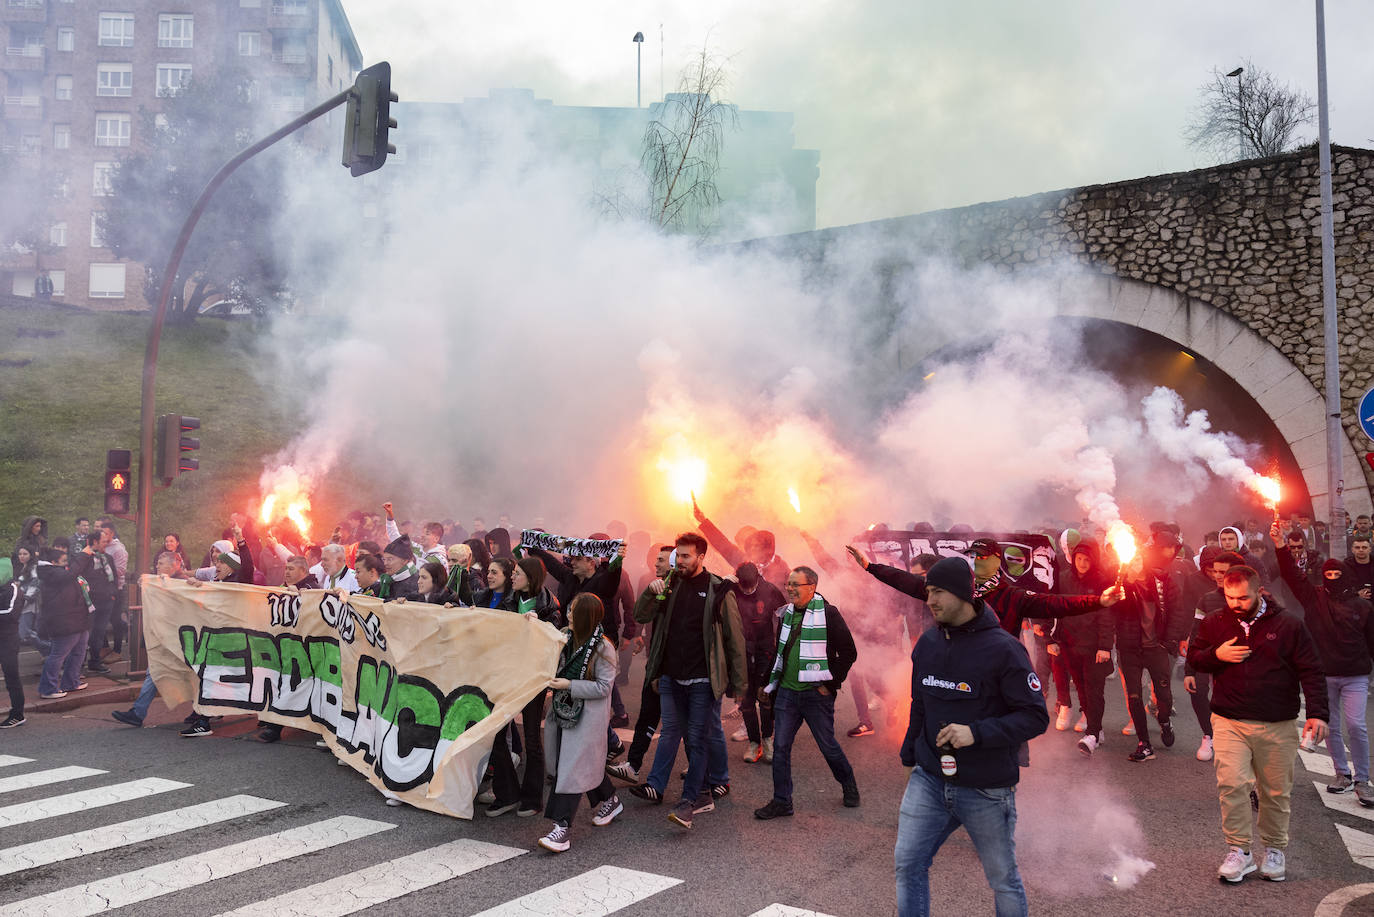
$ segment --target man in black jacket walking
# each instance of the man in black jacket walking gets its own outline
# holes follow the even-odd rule
[[[761,703],[773,706],[774,724],[773,799],[754,813],[757,818],[764,819],[793,815],[791,761],[792,745],[802,722],[806,722],[836,780],[842,785],[843,805],[857,808],[861,800],[852,767],[834,735],[834,710],[836,696],[857,655],[854,640],[838,609],[817,592],[818,575],[811,567],[799,566],[791,571],[783,587],[789,603],[784,607],[768,683],[757,692]]]
[[[1328,710],[1324,679],[1315,647],[1304,624],[1261,595],[1259,574],[1245,565],[1229,569],[1222,584],[1228,609],[1210,614],[1201,623],[1187,655],[1192,668],[1213,675],[1212,717],[1215,759],[1223,832],[1230,849],[1217,874],[1221,880],[1236,883],[1257,869],[1251,851],[1250,788],[1253,784],[1259,803],[1258,828],[1266,853],[1259,875],[1274,882],[1285,880],[1291,793],[1299,734],[1295,722],[1299,712],[1299,689],[1306,704],[1307,719],[1302,732],[1316,742],[1324,739],[1327,732]]]
[[[901,917],[926,917],[930,912],[928,869],[944,840],[962,823],[973,842],[995,896],[997,915],[1025,915],[1029,909],[1015,858],[1015,787],[1019,779],[1018,751],[1022,745],[1045,731],[1050,722],[1039,680],[1021,643],[999,626],[998,618],[974,592],[974,576],[964,558],[943,558],[928,571],[924,586],[937,626],[923,634],[912,653],[912,707],[900,760],[912,771],[901,803],[895,852],[898,908]]]

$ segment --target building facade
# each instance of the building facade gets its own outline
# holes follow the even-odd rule
[[[362,64],[361,53],[339,0],[100,0],[0,0],[0,100],[0,147],[8,161],[40,167],[55,187],[46,234],[35,247],[10,245],[0,255],[0,291],[97,308],[144,309],[142,265],[120,261],[103,245],[99,215],[110,193],[110,172],[118,161],[144,143],[142,111],[158,112],[164,101],[197,75],[238,64],[254,75],[256,91],[273,120],[284,122],[350,85]],[[339,116],[335,113],[304,135],[304,141],[337,156]]]

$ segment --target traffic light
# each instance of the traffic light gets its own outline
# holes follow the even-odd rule
[[[400,100],[390,89],[391,71],[389,62],[381,62],[360,72],[347,101],[342,163],[356,177],[382,168],[388,154],[397,152],[395,146],[389,143],[389,130],[398,126],[390,114],[390,104]]]
[[[131,478],[131,450],[108,450],[104,482],[105,493],[104,504],[104,513],[111,515],[128,515],[130,508]]]
[[[200,439],[183,435],[200,429],[200,420],[186,415],[165,414],[158,417],[157,432],[157,476],[168,484],[181,473],[198,469],[198,459],[187,454],[200,449]]]

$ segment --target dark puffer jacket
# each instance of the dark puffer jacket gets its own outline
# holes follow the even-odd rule
[[[1112,612],[1105,608],[1086,614],[1056,619],[1052,635],[1055,642],[1079,654],[1092,655],[1099,651],[1111,651],[1115,630]],[[1098,596],[1112,584],[1111,577],[1102,569],[1099,545],[1087,538],[1076,546],[1070,556],[1071,562],[1060,581],[1061,593],[1069,595],[1085,595]],[[1080,577],[1072,561],[1080,554],[1086,555],[1092,563],[1088,573]]]

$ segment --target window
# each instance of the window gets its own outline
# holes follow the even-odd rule
[[[51,295],[55,297],[65,295],[65,270],[50,270],[47,272],[52,285]]]
[[[332,84],[333,80],[334,65],[333,64],[332,56],[327,55],[327,75],[326,84]]]
[[[53,129],[53,149],[58,150],[70,149],[71,141],[71,128],[70,124],[54,124]]]
[[[93,196],[109,196],[113,195],[112,177],[116,164],[112,162],[95,162],[93,176]]]
[[[69,27],[62,27],[57,29],[57,50],[60,52],[72,52],[74,49],[74,29]]]
[[[57,100],[71,100],[73,91],[73,78],[69,75],[58,75],[55,80],[55,96]]]
[[[279,42],[274,57],[278,62],[290,64],[306,63],[309,59],[307,45],[304,39],[296,38],[287,38]]]
[[[67,224],[64,222],[54,223],[50,228],[50,244],[54,247],[65,247],[67,244]]]
[[[192,67],[187,64],[159,64],[156,71],[157,83],[157,95],[161,97],[174,96],[183,89],[191,79]]]
[[[132,47],[134,37],[134,17],[132,13],[102,12],[99,17],[99,33],[98,44],[102,46]]]
[[[260,34],[257,32],[240,32],[238,35],[238,52],[240,56],[253,57],[259,56],[260,52]]]
[[[132,93],[133,67],[131,63],[98,63],[97,96],[129,97]]]
[[[41,135],[37,134],[21,134],[19,148],[20,153],[29,154],[35,154],[41,152]]]
[[[96,113],[96,131],[95,146],[123,147],[129,146],[131,142],[131,115],[122,113]]]
[[[309,10],[306,0],[274,0],[272,7],[273,14],[280,15],[304,15],[308,14]]]
[[[103,222],[103,214],[99,212],[94,212],[91,214],[90,235],[90,244],[92,248],[106,248],[106,243]]]
[[[189,14],[160,14],[158,22],[158,46],[165,48],[191,48],[193,44],[193,16]]]
[[[89,295],[93,298],[123,298],[125,294],[125,265],[121,263],[91,263],[89,267]]]

